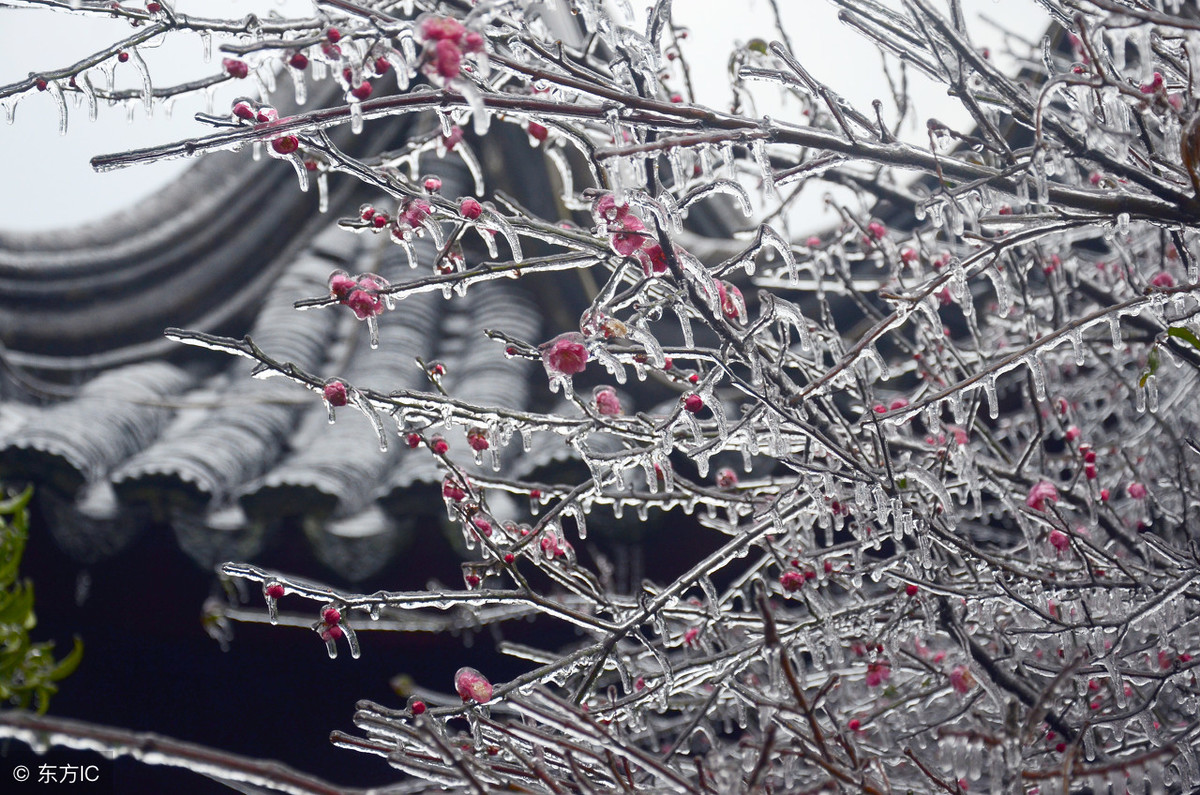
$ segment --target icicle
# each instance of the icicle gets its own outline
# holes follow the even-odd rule
[[[290,75],[294,91],[294,100],[297,105],[302,106],[307,103],[307,86],[305,76],[302,70],[291,68]]]
[[[98,101],[96,95],[95,90],[87,73],[83,73],[77,81],[77,84],[87,102],[89,121],[95,122],[98,117]]]
[[[318,190],[318,211],[323,214],[328,212],[329,200],[328,177],[327,173],[323,171],[319,171],[316,179]]]
[[[1046,390],[1045,377],[1041,362],[1036,352],[1025,357],[1025,362],[1029,369],[1034,384],[1035,394],[1038,400],[1046,400]]]
[[[1145,389],[1146,395],[1146,408],[1152,413],[1157,413],[1159,405],[1159,395],[1157,387],[1157,376],[1151,375],[1146,381]]]
[[[471,175],[474,182],[474,191],[477,196],[481,196],[485,193],[484,172],[472,149],[462,142],[456,146],[455,151],[466,166]]]
[[[718,179],[702,188],[693,191],[687,196],[687,200],[680,209],[685,209],[698,201],[715,193],[724,193],[734,196],[743,215],[748,218],[752,216],[753,210],[750,198],[744,187],[732,180]]]
[[[294,156],[285,158],[290,162],[297,174],[299,185],[300,192],[305,192],[309,191],[308,171],[301,158]]]
[[[764,192],[767,198],[774,199],[778,197],[774,182],[774,174],[767,156],[764,142],[760,139],[755,139],[750,146],[752,155],[761,172]],[[764,123],[769,123],[769,119],[764,117]]]
[[[1044,207],[1049,204],[1048,189],[1048,183],[1045,165],[1045,149],[1039,149],[1034,155],[1030,164],[1030,175],[1034,182],[1037,205]]]
[[[518,235],[514,229],[505,218],[489,207],[484,208],[483,218],[488,227],[500,232],[505,238],[511,250],[513,261],[520,264],[523,260],[523,254]]]
[[[781,331],[785,332],[788,324],[796,329],[801,349],[806,351],[813,349],[813,342],[808,329],[808,324],[799,307],[788,301],[773,296],[772,302],[775,319],[780,323]]]
[[[954,508],[949,494],[943,482],[928,470],[913,467],[906,471],[904,475],[923,486],[936,496],[942,507],[944,516],[952,529],[954,524]],[[911,514],[906,519],[911,522]]]
[[[366,319],[370,337],[370,346],[372,350],[377,349],[379,345],[379,324],[376,316],[372,315]]]
[[[679,319],[685,347],[690,348],[694,347],[694,340],[687,305],[680,303],[676,303],[671,307]]]
[[[560,186],[560,197],[566,202],[570,202],[575,193],[571,168],[561,148],[557,147],[548,147],[543,151],[546,157],[555,168],[559,178]]]
[[[350,117],[352,134],[358,135],[362,133],[364,126],[364,118],[361,103],[357,101],[350,102]]]
[[[141,97],[145,108],[147,118],[153,117],[153,91],[150,73],[148,66],[141,55],[139,49],[135,47],[131,49],[131,59],[140,75],[142,86],[142,92]]]
[[[769,225],[763,225],[760,229],[763,247],[773,248],[783,259],[787,270],[789,284],[796,285],[799,280],[797,263],[791,247],[783,237]]]
[[[605,119],[609,127],[612,141],[615,146],[619,146],[624,142],[619,120],[619,111],[615,108],[611,108],[605,111]]]
[[[870,375],[865,365],[867,361],[872,362],[877,368],[879,372],[878,378],[882,381],[887,381],[890,377],[889,370],[884,359],[873,346],[868,345],[862,349],[862,353],[858,360],[862,365],[863,376],[869,379]]]
[[[579,509],[577,505],[571,513],[576,523],[577,529],[577,534],[580,541],[583,541],[587,539],[586,511]]]
[[[66,102],[62,91],[56,82],[52,81],[48,83],[50,93],[54,101],[58,115],[58,131],[60,136],[65,136],[67,132],[68,122],[68,111]]]
[[[210,32],[206,30],[200,30],[198,33],[200,39],[202,51],[202,61],[206,64],[211,61],[212,53],[212,37]]]
[[[482,138],[489,131],[491,118],[484,102],[482,94],[476,89],[474,85],[464,80],[455,82],[455,87],[460,90],[471,111],[474,133]]]
[[[1082,334],[1082,328],[1076,327],[1070,331],[1069,336],[1070,341],[1073,348],[1075,361],[1076,365],[1083,366],[1085,362]]]
[[[995,374],[990,374],[984,378],[983,384],[988,405],[989,417],[997,420],[999,411],[997,391],[997,379]]]

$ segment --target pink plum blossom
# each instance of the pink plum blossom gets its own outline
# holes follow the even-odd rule
[[[454,679],[455,689],[464,703],[471,702],[482,704],[492,700],[493,688],[489,681],[476,669],[468,667],[462,667],[456,673]]]
[[[890,666],[890,662],[886,660],[879,660],[868,664],[865,681],[868,686],[873,688],[881,685],[889,679],[891,673]]]
[[[1047,501],[1052,503],[1057,501],[1058,497],[1058,493],[1056,487],[1048,481],[1042,480],[1035,484],[1029,491],[1026,501],[1027,506],[1036,510],[1045,510]]]
[[[1069,538],[1066,534],[1059,530],[1052,530],[1049,536],[1049,542],[1054,548],[1060,552],[1065,551],[1069,546]]]
[[[668,264],[665,252],[659,244],[654,243],[644,247],[638,254],[642,264],[645,276],[660,275],[668,271]]]
[[[574,375],[585,371],[588,360],[588,353],[583,336],[576,332],[567,332],[542,345],[540,349],[543,363],[547,371],[551,376]]]
[[[965,694],[970,691],[974,684],[974,679],[967,666],[959,665],[952,669],[949,675],[950,682],[953,689],[960,694]]]
[[[619,397],[614,389],[610,386],[599,386],[594,389],[593,394],[597,410],[601,415],[612,416],[620,416],[623,412]]]
[[[619,231],[613,232],[610,243],[614,251],[623,256],[630,256],[643,247],[647,239],[644,233],[645,228],[641,220],[630,214],[626,214],[619,223]]]
[[[793,569],[785,572],[780,576],[780,583],[784,590],[790,593],[797,591],[802,587],[805,580],[804,575],[800,572]]]
[[[723,315],[732,322],[739,323],[745,322],[747,313],[745,300],[739,288],[728,282],[718,280],[717,284],[719,303]]]

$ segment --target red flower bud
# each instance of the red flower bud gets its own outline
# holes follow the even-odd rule
[[[225,58],[222,63],[227,74],[236,79],[243,79],[247,77],[249,73],[249,67],[245,62],[238,59]]]
[[[437,75],[448,81],[457,77],[461,71],[462,51],[455,42],[444,39],[437,42],[433,49],[433,68]]]
[[[450,130],[449,134],[442,136],[442,143],[447,151],[453,151],[456,145],[463,140],[464,134],[462,128],[457,125],[453,125]]]
[[[281,155],[288,155],[296,151],[299,147],[299,142],[297,136],[287,135],[274,139],[271,143],[272,149],[277,153]]]
[[[326,402],[335,407],[341,407],[347,405],[348,399],[346,385],[340,381],[332,381],[324,385],[323,396]]]
[[[249,103],[244,101],[240,101],[235,103],[232,109],[232,114],[234,117],[248,121],[254,121],[256,117],[256,113]]]
[[[478,452],[488,449],[490,445],[487,438],[485,429],[474,428],[468,431],[467,438],[469,446],[474,450]]]

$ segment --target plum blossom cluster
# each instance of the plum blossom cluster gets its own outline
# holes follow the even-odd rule
[[[426,74],[433,78],[448,82],[458,77],[462,69],[464,55],[483,53],[485,48],[485,39],[480,33],[468,30],[460,21],[452,17],[429,15],[421,20],[418,27],[421,39],[425,45]]]
[[[1200,518],[1200,409],[1192,398],[1200,369],[1200,126],[1190,91],[1196,26],[1179,4],[1105,0],[1046,0],[1048,45],[1012,55],[1029,68],[1009,75],[957,13],[947,16],[929,1],[832,0],[888,60],[946,85],[972,120],[960,131],[931,121],[915,141],[905,137],[907,98],[863,112],[816,79],[782,35],[731,54],[732,106],[709,109],[675,95],[688,78],[682,4],[657,3],[648,19],[626,19],[608,3],[580,0],[560,19],[547,3],[437,4],[414,0],[415,18],[383,3],[323,5],[320,20],[295,20],[242,54],[251,69],[304,52],[350,70],[349,87],[386,50],[400,93],[290,117],[297,149],[388,194],[395,213],[369,206],[340,225],[406,243],[427,234],[438,252],[409,283],[335,272],[327,296],[299,297],[298,307],[344,307],[367,323],[436,286],[451,300],[487,281],[574,272],[587,287],[583,310],[535,340],[492,331],[495,354],[540,362],[539,401],[526,410],[483,405],[456,394],[440,363],[424,363],[430,389],[381,392],[302,370],[247,341],[179,331],[177,339],[251,358],[333,406],[350,406],[400,430],[410,456],[427,456],[464,550],[462,586],[354,594],[236,562],[223,575],[261,584],[269,613],[294,608],[329,650],[360,651],[355,630],[490,627],[499,649],[527,666],[509,681],[465,666],[403,705],[359,703],[355,734],[335,734],[337,746],[383,757],[402,775],[453,791],[894,792],[1182,792],[1200,780],[1197,725],[1200,574],[1189,531]],[[446,173],[406,179],[386,155],[353,157],[322,136],[329,124],[361,122],[364,104],[372,114],[431,113],[430,152],[468,159],[467,121],[480,136],[505,123],[536,138],[564,217],[534,217],[500,188],[453,200],[440,195]],[[623,580],[605,533],[634,522],[673,533],[671,558]],[[187,142],[189,152],[280,138],[251,102],[210,139]],[[563,647],[507,641],[504,622],[529,617],[571,635]],[[793,194],[828,189],[836,220],[816,231],[791,209]],[[572,465],[520,469],[525,443]],[[123,165],[180,153],[170,146],[105,159]],[[753,113],[762,94],[783,95],[786,117]],[[479,231],[489,258],[456,248],[465,229]],[[704,214],[725,219],[732,235],[702,224]],[[495,463],[470,470],[457,450]]]

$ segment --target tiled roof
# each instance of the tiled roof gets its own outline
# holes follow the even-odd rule
[[[428,237],[416,241],[417,271],[385,234],[355,236],[335,226],[368,197],[349,180],[332,179],[329,213],[318,214],[316,196],[296,190],[294,171],[279,161],[222,153],[203,160],[154,198],[71,236],[0,234],[0,478],[32,481],[59,545],[81,562],[92,563],[114,554],[149,521],[169,524],[181,547],[201,565],[253,557],[281,523],[303,527],[311,550],[323,563],[352,580],[379,570],[402,546],[413,523],[445,516],[437,464],[427,452],[406,450],[392,418],[382,417],[391,444],[380,452],[377,432],[363,414],[345,406],[331,428],[320,396],[282,378],[253,379],[253,362],[171,342],[162,333],[169,326],[254,340],[267,354],[313,373],[384,392],[402,388],[432,391],[417,358],[445,363],[444,387],[454,398],[483,406],[551,410],[561,398],[549,394],[540,366],[504,356],[482,330],[495,328],[534,344],[576,324],[589,299],[572,273],[478,284],[449,302],[437,292],[414,294],[380,317],[380,346],[369,351],[367,329],[341,306],[298,313],[292,302],[325,294],[331,271],[377,272],[395,285],[425,274],[436,253]],[[513,196],[534,213],[551,219],[563,216],[547,164],[516,127],[498,124],[476,150],[489,186]],[[517,436],[497,452],[504,475],[521,480],[560,465],[575,454],[558,434],[537,433],[529,453]],[[375,152],[402,146],[414,127],[433,121],[401,119],[338,144]],[[440,175],[446,197],[473,195],[474,179],[458,157],[429,158],[419,170]],[[494,476],[490,451],[478,465],[459,428],[446,431],[455,462],[469,475]],[[698,205],[692,219],[725,235],[721,219]],[[466,253],[471,262],[487,257],[481,246]]]
[[[239,336],[246,332],[270,355],[308,371],[376,390],[431,389],[416,358],[445,362],[445,387],[460,400],[522,408],[529,398],[530,362],[503,357],[481,331],[495,327],[536,343],[541,332],[538,310],[517,283],[480,284],[453,302],[434,292],[414,295],[380,317],[380,347],[369,351],[366,327],[341,307],[298,313],[292,301],[324,294],[332,270],[376,271],[394,284],[422,275],[384,235],[353,236],[335,226],[361,199],[343,188],[327,215],[316,215],[313,198],[296,190],[292,170],[283,164],[223,156],[202,163],[148,204],[163,209],[168,221],[147,224],[136,209],[84,233],[75,244],[47,236],[0,236],[0,331],[7,366],[0,409],[0,476],[34,482],[62,547],[85,563],[115,552],[148,519],[168,521],[183,548],[202,565],[254,555],[270,527],[284,519],[298,520],[320,560],[353,580],[373,573],[401,546],[400,526],[412,523],[410,500],[402,516],[385,510],[401,491],[420,495],[426,514],[445,516],[438,487],[442,478],[429,455],[407,451],[390,424],[388,451],[380,451],[377,432],[361,413],[342,407],[332,428],[320,396],[282,378],[254,379],[250,361],[182,346],[162,338],[163,327],[176,326]],[[434,163],[448,196],[470,194],[471,177],[455,158]],[[426,268],[436,253],[427,237],[416,241],[417,260]],[[471,451],[462,441],[454,446],[466,470],[476,469]]]

